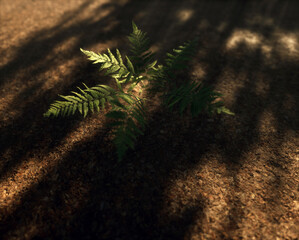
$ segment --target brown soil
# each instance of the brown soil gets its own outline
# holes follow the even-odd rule
[[[18,0],[10,1],[0,0],[0,182],[0,239],[225,239],[298,239],[299,233],[298,165],[299,157],[298,145],[299,15],[299,1],[283,0],[246,1],[154,0],[89,0]],[[80,47],[101,52],[108,47],[128,51],[126,36],[130,32],[132,19],[153,39],[153,50],[162,53],[158,57],[185,41],[199,35],[199,49],[188,75],[213,86],[224,95],[225,104],[237,115],[212,117],[202,116],[196,119],[180,118],[157,106],[150,116],[148,130],[139,140],[135,150],[128,153],[122,162],[117,163],[110,137],[104,126],[103,114],[96,114],[84,119],[79,116],[69,119],[45,119],[42,115],[59,94],[66,94],[84,81],[89,87],[99,82],[107,83],[107,79],[101,77],[96,68],[79,51]]]

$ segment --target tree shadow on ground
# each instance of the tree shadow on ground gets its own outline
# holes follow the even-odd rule
[[[91,2],[87,1],[76,10],[55,27],[38,32],[19,49],[14,60],[0,68],[1,80],[0,84],[4,85],[21,73],[20,82],[30,81],[27,88],[16,96],[11,106],[12,109],[21,103],[18,117],[0,129],[1,137],[1,153],[13,149],[17,149],[0,172],[2,178],[13,171],[25,156],[29,158],[35,148],[43,154],[49,153],[63,141],[67,134],[76,128],[81,119],[37,121],[45,110],[46,106],[54,100],[56,94],[66,92],[82,81],[93,84],[97,79],[95,70],[87,65],[77,68],[81,61],[74,67],[74,72],[68,75],[66,82],[60,86],[54,85],[53,89],[42,91],[23,102],[24,98],[42,87],[42,82],[38,79],[52,67],[55,68],[66,59],[55,60],[55,56],[45,59],[55,47],[72,37],[76,37],[76,44],[66,53],[70,55],[76,54],[80,46],[87,48],[98,42],[103,42],[113,39],[118,43],[123,43],[123,36],[129,29],[131,18],[139,22],[163,51],[173,48],[180,41],[200,30],[204,33],[203,40],[208,36],[215,36],[207,52],[207,58],[201,57],[197,59],[208,66],[205,82],[216,86],[220,83],[224,68],[228,67],[247,76],[243,86],[234,93],[236,97],[230,109],[238,116],[228,124],[217,119],[213,130],[205,129],[209,124],[204,117],[193,122],[189,128],[184,127],[160,108],[155,112],[144,137],[141,137],[135,151],[130,151],[122,163],[116,164],[109,141],[105,142],[102,132],[97,133],[90,139],[84,140],[63,156],[60,164],[41,181],[29,189],[18,206],[1,227],[2,234],[25,228],[30,221],[42,225],[42,230],[35,237],[45,237],[79,239],[99,238],[106,239],[181,239],[188,235],[189,228],[195,219],[202,219],[205,200],[200,198],[195,206],[187,206],[179,216],[162,215],[165,202],[165,191],[169,186],[174,171],[183,172],[201,164],[198,160],[203,154],[208,152],[211,145],[216,144],[222,151],[230,174],[235,178],[242,164],[242,154],[251,150],[252,145],[260,140],[260,131],[258,126],[261,116],[265,109],[270,109],[273,113],[281,139],[287,130],[295,130],[297,112],[285,108],[283,104],[287,96],[291,98],[296,98],[294,75],[289,76],[289,72],[296,72],[297,63],[290,62],[273,67],[266,65],[260,47],[253,51],[241,44],[235,54],[244,51],[245,62],[239,63],[240,58],[233,53],[223,53],[223,48],[236,28],[244,28],[264,34],[264,29],[254,25],[248,25],[246,20],[249,13],[258,8],[261,14],[268,9],[269,16],[275,17],[276,11],[282,6],[288,5],[284,16],[279,19],[280,27],[291,32],[299,26],[290,23],[293,2],[272,4],[273,10],[252,3],[244,5],[232,0],[228,3],[210,3],[206,1],[190,1],[186,4],[178,1],[128,1],[122,8],[113,2],[97,9],[94,15],[105,7],[113,9],[109,15],[94,22],[91,17],[73,25],[63,26]],[[83,193],[83,199],[79,206],[66,203],[65,192],[76,197],[72,190],[79,183],[89,189]],[[267,94],[261,96],[256,93],[257,80],[259,76],[256,72],[262,72],[269,80]],[[235,200],[236,208],[230,213],[233,225],[241,220],[242,216],[237,216],[241,208]],[[176,18],[183,10],[194,10],[190,18],[183,21]],[[55,222],[60,217],[60,221],[53,230],[51,225],[47,229],[45,215]],[[228,26],[220,34],[215,30],[215,26],[220,26],[224,18]],[[158,7],[168,10],[165,17],[160,16],[157,12]],[[235,123],[241,132],[230,133],[229,128]],[[103,28],[113,21],[118,22],[108,30],[94,30]],[[217,17],[213,14],[223,7],[228,11]],[[167,125],[163,125],[163,121],[173,124],[172,133]],[[167,137],[159,135],[161,130],[169,132]],[[270,37],[272,30],[268,28],[264,37]],[[65,213],[70,206],[77,212]],[[273,57],[279,60],[280,54],[273,52]],[[195,127],[202,130],[194,137]],[[211,23],[210,27],[205,27],[204,22]],[[179,146],[173,146],[173,142],[180,142]],[[288,117],[288,121],[282,118],[283,114]],[[221,138],[213,137],[220,132]],[[234,188],[239,187],[236,179]],[[177,36],[176,32],[182,32],[181,36]],[[283,185],[277,187],[283,189]]]
[[[13,168],[21,163],[20,158],[40,144],[43,143],[48,151],[59,144],[67,134],[78,124],[79,118],[67,122],[59,120],[52,122],[45,120],[41,121],[42,115],[46,110],[50,103],[54,101],[57,95],[67,93],[83,82],[89,85],[94,85],[98,80],[97,71],[85,62],[83,64],[75,59],[78,63],[74,65],[69,75],[61,74],[64,79],[51,86],[50,90],[43,90],[44,81],[56,74],[50,69],[55,69],[66,61],[73,59],[72,55],[76,55],[80,54],[80,47],[85,46],[87,47],[98,42],[104,42],[108,39],[115,38],[116,40],[122,37],[120,34],[121,25],[119,24],[107,31],[103,28],[108,26],[113,17],[121,13],[126,14],[126,7],[119,8],[115,5],[110,15],[98,21],[93,22],[92,17],[86,19],[81,22],[76,22],[69,26],[66,24],[77,15],[91,4],[91,1],[87,1],[71,14],[70,13],[55,26],[49,29],[45,29],[37,32],[25,43],[19,48],[14,59],[0,68],[1,79],[0,84],[4,84],[15,78],[18,80],[16,84],[29,85],[23,90],[19,91],[9,105],[9,111],[19,110],[17,117],[10,119],[0,128],[1,138],[1,145],[0,149],[2,154],[9,149],[15,149],[11,159],[5,163],[0,172],[0,177],[2,177]],[[73,37],[76,37],[76,44],[63,52],[67,57],[62,56],[59,58],[51,52],[58,46]],[[95,10],[99,12],[108,7],[104,5]],[[102,77],[102,84],[107,83],[108,78]],[[128,3],[127,9],[129,7],[134,3]],[[100,30],[95,31],[95,29],[104,29]],[[42,142],[48,140],[45,144]]]

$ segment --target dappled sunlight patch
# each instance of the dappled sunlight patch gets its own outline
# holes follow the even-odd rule
[[[203,187],[202,195],[205,203],[205,207],[203,210],[203,217],[194,222],[192,226],[192,231],[193,237],[197,236],[203,237],[207,236],[211,237],[215,234],[215,230],[220,232],[224,232],[224,227],[229,221],[229,214],[231,207],[229,204],[231,197],[231,186],[234,179],[226,173],[227,171],[225,163],[219,163],[222,157],[219,155],[214,156],[215,158],[211,155],[207,155],[207,159],[208,163],[202,168],[199,174],[202,175],[202,189]],[[202,228],[202,232],[195,231]],[[211,229],[211,224],[213,224],[213,229]]]
[[[3,83],[2,88],[5,89],[11,89],[8,91],[2,91],[0,99],[0,113],[3,112],[3,114],[0,114],[0,121],[4,121],[6,119],[15,119],[19,117],[23,114],[23,108],[32,104],[35,100],[40,98],[44,93],[50,89],[55,87],[59,89],[66,85],[70,85],[69,73],[70,75],[72,70],[78,63],[78,58],[73,59],[65,60],[63,64],[56,65],[54,64],[50,67],[48,67],[48,70],[42,73],[37,74],[29,79],[27,79],[28,72],[35,71],[37,70],[34,67],[25,71],[21,71],[17,74],[16,79],[26,80],[26,82],[20,83],[20,80],[14,80]],[[55,74],[52,73],[55,68]]]
[[[68,236],[95,239],[100,236],[107,238],[155,238],[214,239],[283,239],[296,239],[295,218],[299,211],[295,184],[288,183],[298,181],[298,154],[295,130],[284,117],[291,119],[296,115],[295,81],[297,76],[295,59],[298,49],[298,37],[290,30],[296,28],[296,12],[281,10],[279,0],[269,5],[262,3],[250,3],[245,7],[237,1],[151,1],[109,0],[32,1],[18,0],[17,3],[2,3],[6,6],[12,6],[10,11],[4,10],[3,18],[9,18],[0,29],[0,42],[4,41],[4,58],[1,66],[9,65],[4,70],[3,91],[0,98],[0,120],[4,146],[2,154],[3,178],[8,178],[0,182],[0,219],[3,234],[8,238],[64,238]],[[48,102],[59,93],[64,94],[67,88],[74,90],[84,82],[90,87],[95,83],[106,83],[106,79],[97,75],[98,69],[94,66],[83,64],[84,56],[75,50],[80,47],[94,50],[101,53],[108,48],[113,49],[117,46],[123,49],[125,27],[129,24],[130,18],[146,25],[148,30],[155,35],[153,51],[165,51],[181,38],[199,35],[199,63],[192,69],[188,69],[191,79],[210,83],[222,94],[225,105],[235,112],[236,116],[217,116],[215,120],[204,115],[187,125],[188,116],[170,118],[170,114],[159,107],[160,102],[150,99],[150,129],[145,134],[153,138],[147,141],[145,136],[138,140],[137,146],[120,164],[115,165],[109,134],[103,127],[103,112],[85,119],[45,120],[42,116]],[[166,225],[159,224],[160,213],[165,215]],[[183,154],[182,159],[175,159],[175,152]],[[15,6],[20,10],[24,4],[27,10],[13,11]],[[286,30],[279,35],[276,29],[280,27]],[[165,14],[159,14],[159,8],[165,8]],[[288,228],[294,235],[283,234]],[[181,34],[173,34],[177,26]],[[224,49],[227,38],[230,48]],[[253,19],[250,26],[245,19]],[[253,17],[264,12],[266,16]],[[12,27],[6,27],[8,20]],[[246,29],[236,29],[242,26]]]
[[[43,41],[51,38],[61,31],[66,31],[74,27],[74,22],[83,21],[88,21],[91,17],[91,12],[94,11],[97,18],[105,18],[111,11],[111,9],[103,9],[104,6],[110,2],[109,0],[93,1],[76,0],[67,2],[55,1],[33,1],[28,4],[13,4],[1,2],[1,9],[7,13],[5,14],[0,14],[1,22],[5,22],[10,28],[9,32],[5,32],[0,36],[1,45],[5,47],[5,49],[12,48],[8,50],[13,52],[16,47],[24,44],[24,41],[30,40],[37,41],[38,39]],[[12,14],[16,12],[19,14]]]
[[[77,60],[70,56],[74,48],[78,46],[78,42],[81,38],[81,32],[80,27],[88,26],[90,24],[97,24],[98,21],[108,16],[115,8],[105,8],[105,5],[111,2],[108,0],[103,0],[99,2],[85,2],[81,0],[73,4],[67,3],[65,4],[48,1],[44,3],[37,1],[27,5],[25,9],[17,4],[14,7],[20,8],[28,17],[20,24],[14,23],[14,31],[17,33],[7,32],[0,39],[2,48],[4,46],[6,53],[0,66],[4,69],[4,78],[12,75],[10,81],[3,82],[2,89],[10,89],[10,91],[1,92],[1,98],[5,99],[0,103],[0,110],[10,114],[9,118],[15,118],[18,114],[15,110],[13,113],[9,107],[15,102],[26,99],[26,101],[22,101],[22,105],[27,102],[36,97],[36,92],[40,95],[40,91],[35,91],[38,85],[39,90],[48,90],[60,83],[60,87],[65,85],[65,78],[67,74],[71,74],[72,67],[76,66]],[[111,31],[118,23],[118,21],[110,21],[100,30],[104,33]],[[112,48],[117,44],[114,42],[109,42],[102,43],[98,49],[106,49],[108,46]],[[52,8],[56,10],[52,12],[59,17],[51,19],[52,11],[44,11]],[[12,11],[10,4],[3,4],[7,11]],[[30,97],[30,99],[26,96],[32,87],[34,93]],[[13,72],[9,73],[12,64],[16,64],[16,68]],[[118,5],[124,5],[129,1],[118,1]],[[81,25],[74,25],[74,21],[78,22],[78,19],[82,21]],[[44,56],[37,56],[36,52],[41,52]],[[14,20],[20,21],[17,17],[13,16]],[[13,41],[16,36],[19,42]],[[8,76],[5,75],[6,67],[8,72]],[[96,16],[97,20],[91,18],[91,16]],[[92,15],[90,11],[94,11],[96,14]],[[23,48],[16,48],[22,44]],[[61,35],[62,30],[66,35]],[[10,37],[8,34],[14,34]],[[36,22],[40,24],[32,24]],[[43,25],[43,29],[39,28]],[[18,60],[22,58],[22,62]],[[55,69],[55,74],[52,73]],[[3,19],[7,21],[10,19]],[[65,56],[69,57],[67,60]],[[18,108],[23,107],[19,105]],[[1,114],[0,120],[3,115]]]
[[[271,58],[271,53],[273,48],[269,45],[263,44],[265,45],[261,45],[261,50],[264,55],[266,58],[267,59]]]
[[[260,114],[257,128],[259,133],[273,133],[277,132],[277,129],[275,128],[276,118],[273,112],[269,109],[264,109]]]
[[[246,71],[242,71],[236,72],[233,68],[229,67],[224,67],[219,77],[219,81],[217,83],[216,90],[218,90],[223,95],[222,99],[223,98],[228,107],[231,107],[235,102],[238,97],[238,93],[243,87],[244,89],[245,83],[248,79],[248,75]],[[230,84],[233,80],[234,84]]]
[[[27,159],[27,161],[23,161],[23,163],[19,165],[17,169],[14,169],[13,174],[9,176],[3,181],[2,180],[0,186],[0,191],[2,195],[0,199],[1,211],[4,215],[10,215],[22,202],[22,196],[35,185],[43,179],[48,171],[51,171],[53,167],[49,168],[47,167],[45,170],[45,163],[42,161],[38,162],[33,159]],[[52,153],[51,155],[56,153]]]
[[[0,99],[0,114],[0,120],[3,121],[9,119],[15,119],[21,115],[22,111],[18,110],[34,101],[34,99],[39,99],[43,94],[51,89],[55,89],[58,91],[72,84],[76,76],[73,78],[69,78],[73,75],[74,69],[78,68],[78,66],[84,58],[83,54],[81,55],[70,56],[68,52],[69,46],[76,46],[77,37],[72,37],[67,40],[60,46],[55,47],[50,55],[47,57],[46,62],[51,62],[51,66],[47,66],[47,70],[39,73],[36,65],[31,66],[25,70],[20,70],[12,81],[8,81],[2,84],[2,89],[10,89],[10,91],[2,91]],[[117,45],[116,41],[112,40],[103,42],[94,46],[100,53],[109,47],[113,48]],[[28,79],[28,76],[32,76],[32,72],[37,72],[32,77]],[[20,79],[27,82],[20,83]],[[99,83],[101,80],[101,76],[98,77]],[[37,85],[39,91],[35,91]],[[18,108],[14,107],[17,103]],[[67,56],[65,57],[58,57],[60,56]]]
[[[194,14],[194,10],[190,9],[183,9],[179,11],[178,10],[177,16],[181,22],[185,22],[189,20],[193,15]]]
[[[296,187],[296,176],[290,176],[290,170],[294,167],[298,169],[298,165],[292,157],[295,155],[289,155],[293,152],[290,148],[291,145],[285,141],[282,142],[278,141],[276,143],[279,148],[268,143],[273,139],[273,134],[264,133],[261,136],[262,141],[252,146],[251,150],[246,152],[244,155],[244,163],[240,171],[239,186],[241,190],[250,187],[256,190],[252,193],[244,193],[244,200],[242,200],[245,208],[245,215],[249,221],[252,221],[251,224],[259,226],[264,225],[272,219],[279,217],[281,223],[290,221],[290,217],[295,214],[288,208],[284,207],[292,204],[293,200],[288,193],[292,192],[292,188]],[[288,230],[285,226],[279,226],[279,232]],[[248,199],[253,199],[260,204],[256,205]],[[275,211],[273,213],[273,207]]]
[[[63,64],[59,64],[59,65],[55,67],[55,70],[51,68],[51,69],[43,74],[42,83],[40,90],[44,92],[49,91],[49,89],[57,89],[62,88],[72,83],[73,79],[70,79],[70,77],[68,77],[72,75],[73,68],[74,70],[78,65],[79,59],[80,61],[79,57],[75,57],[77,58],[64,59]],[[53,75],[53,71],[55,71],[54,73]]]
[[[216,154],[215,152],[207,153],[201,156],[200,164],[184,171],[178,170],[172,174],[171,183],[164,193],[164,206],[160,215],[167,219],[182,221],[186,220],[186,212],[190,218],[184,235],[191,239],[203,239],[208,237],[212,239],[217,239],[221,237],[217,234],[224,234],[227,239],[232,235],[240,237],[243,236],[255,237],[255,229],[260,229],[263,235],[274,236],[279,232],[283,236],[291,234],[294,236],[294,229],[288,229],[289,221],[289,217],[298,211],[298,203],[290,198],[287,193],[295,186],[296,176],[289,177],[288,169],[280,168],[280,163],[273,163],[276,155],[293,161],[287,168],[298,168],[298,164],[294,161],[297,156],[290,151],[290,144],[281,144],[283,151],[277,154],[269,142],[274,134],[262,132],[262,141],[253,145],[239,156],[242,162],[242,166],[235,169],[230,169],[230,164],[225,164],[231,160],[229,159],[223,162],[224,154]],[[275,230],[270,227],[273,220],[279,218],[281,219]],[[286,205],[291,206],[294,212],[290,209],[286,210],[282,210]],[[295,145],[293,151],[295,153]]]
[[[85,16],[87,16],[89,17],[84,19],[90,19],[90,16],[93,16],[92,20],[95,21],[93,22],[99,21],[104,18],[109,17],[110,14],[115,10],[116,6],[112,4],[111,5],[109,0],[104,0],[106,1],[96,1],[92,2],[92,5],[91,5],[93,9],[92,9],[94,13],[92,14],[91,15],[89,11],[89,14]],[[120,0],[118,3],[120,6],[123,5]],[[100,9],[101,11],[98,10]]]
[[[69,186],[67,190],[63,189],[63,192],[59,186],[49,188],[46,194],[42,198],[38,199],[34,199],[34,203],[31,203],[32,207],[31,211],[26,214],[27,221],[19,221],[9,233],[8,231],[8,235],[14,235],[25,236],[27,240],[33,238],[41,233],[41,229],[48,229],[47,223],[43,223],[43,219],[47,217],[47,222],[55,220],[57,225],[62,222],[67,226],[69,226],[71,220],[78,210],[82,208],[85,205],[88,198],[88,194],[90,190],[90,186],[87,185],[78,180],[72,180],[68,182]],[[48,181],[54,185],[58,178],[57,173],[54,173]],[[58,205],[55,204],[55,199],[58,195],[60,200]],[[18,208],[22,208],[20,201]]]
[[[298,48],[298,42],[296,38],[294,36],[290,35],[285,35],[280,38],[280,42],[291,52],[296,52]]]
[[[71,132],[62,140],[61,144],[54,149],[49,154],[48,152],[43,155],[39,155],[30,158],[20,159],[21,163],[16,167],[6,174],[6,178],[0,182],[0,193],[2,193],[0,200],[1,211],[7,215],[11,213],[21,204],[23,196],[31,189],[47,177],[56,169],[58,165],[63,164],[64,158],[70,152],[81,142],[91,138],[103,127],[102,121],[95,116],[88,118],[81,122],[75,130]]]
[[[252,32],[248,30],[242,29],[237,29],[232,33],[231,37],[227,40],[226,47],[229,50],[236,48],[239,44],[244,43],[249,47],[254,48],[256,48],[262,43],[263,39],[261,35],[257,33]]]
[[[250,31],[246,29],[236,29],[231,35],[228,39],[226,43],[226,50],[230,51],[235,49],[239,47],[243,44],[249,49],[254,50],[260,50],[263,55],[265,62],[274,58],[273,52],[279,53],[280,57],[284,58],[299,58],[299,43],[298,38],[299,40],[298,34],[294,33],[287,33],[282,31],[278,29],[273,32],[270,37],[266,38],[260,34],[256,32]]]
[[[270,59],[272,56],[273,47],[269,40],[265,39],[261,34],[244,29],[237,29],[239,30],[235,30],[229,38],[226,43],[226,50],[230,51],[235,49],[244,44],[247,49],[252,50],[256,50],[260,49],[261,53],[262,53],[265,60]]]
[[[16,114],[16,110],[14,113],[15,114],[9,114],[7,113],[7,109],[10,107],[11,103],[14,99],[16,95],[13,90],[10,91],[5,94],[5,95],[3,94],[0,99],[0,119],[1,123],[2,121],[4,122],[8,120],[13,119]]]
[[[203,80],[206,75],[206,71],[203,66],[204,65],[199,62],[198,62],[192,65],[192,77],[193,77],[198,80]]]
[[[291,175],[290,178],[296,181],[297,181],[299,169],[299,157],[298,140],[299,142],[298,134],[293,130],[288,130],[284,135],[284,137],[282,143],[280,143],[280,149],[277,149],[281,155],[282,157],[283,155],[284,160],[289,162],[290,168],[290,169],[294,169],[295,171],[288,173]]]
[[[79,55],[71,56],[71,57],[67,59],[63,59],[63,63],[59,64],[61,65],[56,66],[55,65],[46,72],[44,74],[43,83],[41,87],[41,90],[48,91],[46,90],[53,89],[58,89],[62,87],[62,86],[66,86],[66,78],[65,80],[66,76],[68,80],[68,86],[71,82],[69,81],[73,81],[77,79],[69,79],[69,77],[70,76],[72,76],[73,70],[77,68],[79,64],[83,64],[81,62],[84,58],[83,53]],[[117,46],[117,42],[113,40],[109,41],[101,42],[100,44],[96,44],[91,47],[98,50],[96,51],[98,52],[102,52],[108,48],[108,46],[113,49],[113,48]],[[67,55],[67,52],[63,52],[65,48],[58,47],[54,52],[56,51],[56,54],[63,55],[63,56]],[[101,81],[101,77],[99,74],[98,79],[100,83]],[[53,74],[53,69],[55,67],[55,74]],[[82,81],[86,81],[84,78]],[[75,75],[74,78],[76,77]]]
[[[60,44],[56,44],[58,45],[52,47],[51,52],[51,56],[55,56],[55,60],[58,58],[63,59],[61,58],[71,57],[73,57],[69,55],[71,54],[69,53],[73,51],[69,51],[73,49],[76,47],[78,41],[78,37],[76,36],[69,36],[69,37],[65,39],[66,40],[60,42]]]
[[[298,40],[299,38],[297,34],[291,33],[277,33],[277,36],[279,44],[282,46],[284,51],[279,52],[283,55],[290,57],[294,57],[298,58],[299,56],[299,45]]]
[[[180,219],[185,218],[189,210],[192,215],[192,220],[189,225],[187,233],[191,235],[195,240],[198,237],[203,237],[213,233],[217,229],[218,231],[223,232],[223,226],[229,222],[228,216],[230,208],[229,203],[232,181],[233,183],[233,178],[227,174],[226,164],[220,162],[221,155],[207,153],[201,157],[200,164],[186,171],[177,171],[171,181],[171,184],[165,192],[164,206],[161,215],[173,219]],[[213,222],[213,231],[210,227]],[[202,165],[203,161],[206,164]]]

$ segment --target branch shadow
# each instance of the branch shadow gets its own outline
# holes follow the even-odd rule
[[[222,49],[235,28],[247,26],[244,19],[248,12],[247,5],[232,1],[226,8],[233,11],[225,16],[229,26],[216,39],[208,53],[208,57],[200,60],[209,66],[205,83],[215,85],[220,82],[223,66],[231,64],[235,71],[244,71],[248,79],[242,88],[238,90],[232,109],[238,116],[228,124],[218,121],[214,123],[217,127],[211,132],[204,128],[209,124],[204,116],[186,129],[170,116],[165,116],[164,109],[158,109],[149,125],[149,131],[140,139],[135,151],[130,151],[123,162],[116,164],[110,143],[103,140],[106,136],[101,132],[77,145],[63,157],[62,162],[40,182],[30,188],[24,195],[20,204],[3,222],[0,228],[3,237],[16,229],[24,229],[32,220],[36,226],[42,225],[41,230],[33,232],[32,238],[37,239],[49,238],[64,239],[182,239],[188,235],[189,228],[195,220],[203,218],[204,199],[198,199],[196,206],[187,206],[181,216],[165,216],[160,214],[164,207],[164,192],[169,186],[172,172],[177,171],[183,172],[201,164],[198,160],[204,153],[208,152],[211,144],[216,144],[222,149],[230,174],[235,178],[242,165],[242,153],[250,151],[253,144],[259,141],[260,134],[258,126],[260,117],[266,107],[270,108],[274,113],[278,130],[282,134],[288,130],[296,130],[296,122],[292,120],[288,123],[282,117],[281,111],[291,119],[298,117],[298,112],[284,109],[283,102],[286,95],[296,96],[294,79],[288,74],[297,70],[297,63],[288,63],[269,69],[263,61],[263,57],[260,49],[244,56],[249,56],[248,65],[235,64],[239,59],[232,54],[223,55]],[[1,86],[6,84],[24,70],[28,70],[33,80],[28,80],[25,76],[20,77],[20,82],[37,81],[14,99],[12,107],[17,106],[26,96],[41,88],[42,82],[37,79],[45,73],[54,61],[54,67],[60,65],[60,61],[55,62],[53,57],[43,60],[55,47],[71,37],[77,37],[76,44],[66,53],[71,55],[76,54],[80,46],[89,47],[96,43],[114,39],[119,43],[123,43],[123,28],[128,29],[131,19],[138,20],[153,37],[153,43],[158,44],[163,51],[170,49],[187,36],[196,31],[196,25],[207,19],[215,25],[220,24],[223,18],[216,19],[207,9],[216,10],[220,8],[216,3],[189,1],[188,5],[196,11],[188,20],[181,22],[174,17],[180,8],[185,9],[186,5],[178,1],[167,2],[151,1],[129,1],[120,8],[115,2],[99,7],[95,13],[106,7],[114,9],[109,15],[94,23],[91,18],[70,26],[62,27],[92,2],[87,1],[71,14],[55,27],[38,32],[20,48],[14,60],[0,68]],[[35,149],[43,154],[49,153],[63,141],[67,134],[76,128],[81,119],[37,121],[48,104],[54,100],[56,94],[72,89],[82,80],[92,86],[96,79],[95,69],[86,64],[80,67],[81,60],[67,77],[67,83],[55,90],[51,89],[40,93],[22,104],[18,118],[0,129],[2,154],[9,149],[17,149],[0,172],[0,178],[4,178]],[[282,73],[284,81],[271,80],[267,97],[261,97],[255,92],[256,86],[255,66],[259,66],[270,76]],[[72,195],[73,188],[79,181],[81,186],[89,186],[81,202],[75,212],[65,213],[72,204],[67,204],[65,193]],[[169,127],[161,125],[162,118],[173,124],[174,131],[167,138],[159,137],[160,130],[169,131]],[[159,5],[163,9],[168,9],[167,20],[159,27],[159,18],[155,19]],[[236,208],[230,213],[233,225],[240,221],[242,216],[236,217],[241,207],[236,202]],[[242,131],[233,135],[227,129],[236,122]],[[117,24],[106,30],[89,33],[116,20]],[[285,25],[282,17],[279,26],[296,30],[297,25]],[[200,135],[194,137],[194,126],[201,125]],[[288,6],[285,10],[289,19],[293,8]],[[61,218],[55,227],[47,223]],[[187,30],[180,36],[176,36],[176,30],[183,31],[188,26]],[[174,27],[169,30],[167,21],[175,22]],[[221,137],[215,140],[214,135],[221,131]],[[173,141],[178,141],[181,145],[174,147]],[[238,185],[237,179],[232,187],[237,189]],[[243,51],[246,46],[241,45],[239,50]],[[37,36],[51,36],[44,39]],[[190,144],[189,150],[186,154],[186,147]],[[213,27],[202,30],[208,32]],[[50,220],[42,219],[47,215]],[[163,42],[164,32],[167,36]],[[280,189],[285,186],[277,184]]]
[[[42,144],[46,151],[50,151],[61,142],[68,132],[75,128],[79,121],[79,118],[66,122],[62,120],[54,120],[54,124],[47,120],[41,122],[42,115],[49,104],[54,101],[58,93],[61,94],[68,93],[70,89],[74,89],[79,83],[83,82],[89,85],[93,85],[98,82],[95,68],[84,62],[84,64],[80,61],[74,66],[70,74],[66,75],[63,83],[58,82],[48,90],[41,90],[44,85],[44,74],[51,68],[56,68],[65,61],[69,60],[67,57],[80,54],[79,48],[83,46],[86,47],[99,42],[103,42],[112,38],[117,40],[123,38],[120,34],[122,26],[118,24],[108,30],[102,27],[109,25],[113,18],[121,13],[125,14],[133,3],[129,2],[125,7],[117,8],[118,4],[100,6],[95,12],[99,12],[108,7],[114,7],[112,13],[98,21],[93,22],[91,17],[69,26],[63,26],[66,24],[80,12],[87,8],[93,1],[86,1],[75,10],[72,14],[70,13],[55,26],[49,29],[42,30],[36,33],[18,50],[14,59],[0,68],[1,84],[5,84],[7,81],[17,78],[18,84],[22,83],[29,86],[18,92],[10,104],[9,111],[19,110],[17,116],[10,118],[0,130],[1,140],[0,152],[4,154],[7,150],[14,149],[10,159],[7,159],[1,169],[0,174],[0,179],[12,169],[21,163],[20,157],[26,156],[26,153]],[[50,54],[54,48],[72,37],[77,37],[76,44],[65,52],[66,56],[59,59],[55,54]],[[108,78],[103,77],[102,84],[107,83]],[[102,31],[94,31],[94,29],[103,29]]]

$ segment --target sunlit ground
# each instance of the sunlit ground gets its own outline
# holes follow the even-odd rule
[[[192,62],[191,78],[202,81],[212,81],[216,89],[224,94],[223,99],[227,107],[236,112],[236,117],[223,117],[217,127],[215,121],[210,117],[207,129],[211,128],[215,141],[208,144],[209,150],[198,156],[194,153],[198,147],[190,146],[188,141],[174,164],[191,159],[196,163],[192,168],[182,171],[174,166],[169,176],[165,177],[169,183],[163,193],[163,207],[158,214],[169,219],[180,219],[191,208],[195,217],[186,229],[185,239],[215,239],[242,236],[246,239],[254,239],[256,230],[260,230],[260,236],[274,236],[277,232],[277,239],[296,239],[295,215],[299,212],[298,193],[292,188],[298,180],[298,154],[295,143],[297,138],[294,126],[298,121],[294,120],[297,97],[292,86],[298,81],[299,45],[299,28],[288,29],[277,24],[275,15],[264,16],[258,13],[251,15],[256,9],[248,7],[244,25],[229,21],[228,14],[225,19],[218,15],[221,9],[231,10],[237,4],[234,0],[227,3],[212,4],[206,1],[204,5],[193,1],[175,2],[170,1],[146,3],[141,2],[127,6],[132,1],[69,1],[65,3],[58,1],[33,1],[30,5],[25,1],[19,0],[12,4],[0,2],[1,9],[0,48],[1,52],[0,69],[1,76],[0,119],[0,133],[7,138],[11,135],[14,142],[1,151],[1,168],[12,163],[12,168],[1,174],[0,189],[0,220],[12,215],[24,205],[23,199],[28,192],[48,177],[59,180],[56,170],[78,146],[92,140],[104,125],[101,114],[78,122],[60,139],[60,143],[47,153],[48,146],[35,144],[33,148],[14,158],[16,150],[20,152],[24,143],[27,149],[32,136],[41,136],[38,140],[47,144],[57,139],[45,129],[42,116],[49,103],[47,98],[53,99],[61,92],[87,81],[88,86],[94,83],[98,72],[87,65],[88,71],[95,71],[87,76],[80,75],[80,71],[87,60],[80,54],[79,47],[103,53],[106,48],[126,50],[129,18],[146,27],[153,36],[153,52],[175,48],[170,44],[184,37],[199,36],[200,42],[197,56]],[[88,199],[92,187],[73,177],[68,190],[63,192],[64,206],[57,208],[53,215],[70,217],[82,208]],[[34,219],[29,227],[20,221],[16,229],[11,228],[9,234],[20,231],[28,240],[38,234],[42,220]],[[270,211],[276,211],[282,218],[274,224],[268,215]],[[90,170],[96,167],[98,159],[95,155],[91,160],[86,156]],[[230,159],[237,157],[241,167],[231,168]],[[52,186],[42,201],[51,201]],[[282,160],[283,170],[270,162]],[[269,199],[277,197],[277,203],[271,204]],[[37,215],[46,211],[33,209]],[[230,146],[221,146],[222,140]],[[281,69],[282,64],[290,69]],[[206,7],[210,13],[204,15]],[[244,215],[232,217],[240,212]],[[246,146],[239,146],[242,140]],[[280,15],[281,22],[286,16]],[[167,138],[168,132],[161,133]],[[223,62],[213,57],[223,58]],[[25,127],[21,129],[23,118]],[[171,224],[166,221],[161,226]],[[207,79],[214,75],[216,79]],[[255,207],[254,202],[261,204]],[[2,138],[3,146],[6,140]],[[275,189],[278,185],[283,187]]]

